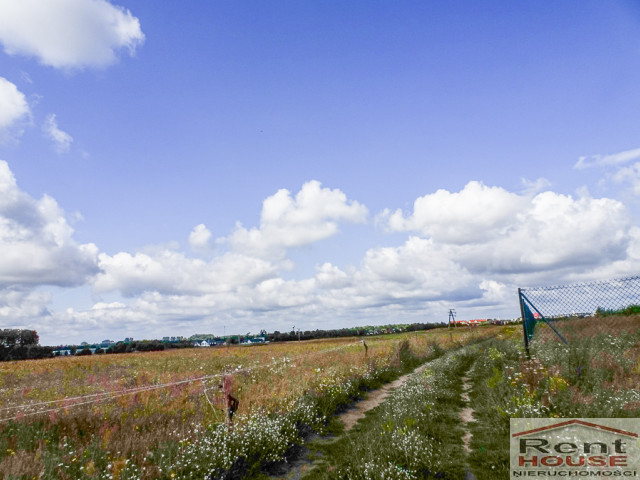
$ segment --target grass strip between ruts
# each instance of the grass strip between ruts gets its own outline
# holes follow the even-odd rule
[[[303,479],[355,479],[380,480],[437,478],[442,479],[463,479],[466,471],[466,457],[462,443],[463,429],[459,413],[464,404],[460,396],[462,389],[462,377],[474,360],[473,349],[463,348],[446,354],[440,358],[430,362],[425,370],[412,376],[400,387],[393,391],[384,403],[372,410],[349,432],[333,442],[319,441],[312,443],[310,447],[320,458]]]

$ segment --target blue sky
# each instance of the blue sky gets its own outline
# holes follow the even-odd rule
[[[446,321],[448,308],[456,308],[461,318],[517,316],[516,288],[637,274],[640,260],[640,140],[638,136],[640,65],[640,9],[632,1],[495,2],[162,2],[87,0],[14,1],[0,0],[0,328],[37,328],[44,344],[190,334],[326,328],[379,323]]]

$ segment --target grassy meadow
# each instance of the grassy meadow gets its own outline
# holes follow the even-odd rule
[[[366,338],[367,352],[358,338],[348,338],[280,343],[261,346],[209,348],[117,355],[70,357],[0,364],[0,474],[4,478],[145,478],[203,478],[239,469],[250,474],[266,464],[281,461],[289,450],[310,430],[322,431],[331,415],[361,393],[362,389],[373,388],[416,365],[439,349],[454,348],[482,335],[491,335],[494,328],[438,330]],[[224,374],[232,374],[233,394],[240,402],[233,429],[224,425],[225,414],[220,386]]]
[[[446,329],[366,338],[367,352],[358,338],[290,342],[250,347],[211,348],[135,354],[65,358],[0,364],[0,477],[8,479],[209,479],[213,480],[294,478],[284,467],[290,459],[306,462],[295,478],[335,480],[461,479],[470,471],[477,480],[508,478],[510,417],[637,417],[640,413],[640,317],[617,318],[620,329],[608,328],[607,319],[576,319],[560,322],[565,332],[574,332],[568,345],[542,334],[532,345],[530,358],[524,352],[521,326]],[[368,391],[415,369],[419,365],[425,365],[346,434],[334,415]],[[232,375],[233,393],[241,402],[232,427],[225,425],[220,385],[223,374]]]
[[[521,327],[504,327],[497,335],[453,349],[427,363],[427,369],[414,375],[382,404],[369,412],[354,429],[334,439],[320,439],[310,443],[310,462],[301,478],[329,480],[348,479],[379,480],[464,479],[469,471],[478,480],[509,479],[509,418],[640,417],[640,317],[619,319],[625,327],[618,331],[611,329],[600,319],[578,319],[567,321],[567,326],[577,333],[582,327],[586,335],[573,338],[569,345],[552,340],[534,345],[530,359],[524,353]],[[463,409],[473,410],[473,421],[464,421]],[[464,436],[470,433],[469,452],[465,448]],[[467,391],[462,387],[466,381],[472,387]]]

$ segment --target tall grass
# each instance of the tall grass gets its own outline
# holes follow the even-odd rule
[[[491,340],[479,350],[473,370],[473,388],[471,399],[477,421],[471,425],[472,436],[470,461],[478,480],[509,477],[509,419],[530,417],[575,418],[638,417],[640,411],[640,329],[630,327],[637,324],[637,319],[623,319],[627,327],[616,334],[597,332],[595,328],[586,330],[581,337],[572,339],[568,346],[556,341],[537,344],[529,360],[524,354],[518,332]]]
[[[239,468],[237,462],[240,457],[257,465],[271,461],[297,441],[302,424],[319,427],[338,406],[357,394],[359,387],[381,381],[393,369],[399,369],[405,360],[397,350],[397,342],[406,339],[417,356],[426,356],[433,341],[444,346],[461,342],[481,333],[464,330],[455,332],[433,331],[367,339],[368,355],[356,339],[323,340],[252,347],[186,350],[115,356],[77,357],[25,362],[8,362],[0,365],[0,410],[4,422],[0,422],[0,474],[7,478],[172,478],[178,475],[202,478],[203,472]],[[240,401],[235,430],[219,460],[206,462],[207,442],[219,443],[224,415],[218,384],[222,373],[233,374],[234,394]],[[86,395],[112,394],[137,388],[142,390],[102,401]],[[158,384],[172,384],[164,388],[148,389]],[[275,447],[265,454],[260,445]]]
[[[492,480],[509,477],[509,418],[528,417],[574,418],[579,417],[637,417],[640,413],[640,329],[625,328],[616,334],[595,333],[570,342],[568,346],[559,342],[540,344],[530,359],[525,355],[520,328],[504,327],[496,336],[451,352],[428,364],[429,368],[419,375],[415,375],[346,435],[334,443],[318,443],[317,448],[324,454],[305,479],[346,479],[355,480],[463,478],[468,468],[478,480]],[[463,375],[471,378],[470,404],[475,420],[462,426],[460,411],[467,404],[460,398]],[[465,428],[471,431],[470,453],[464,454],[462,438]],[[636,320],[626,319],[627,326]]]
[[[465,477],[465,467],[462,437],[463,430],[459,412],[463,404],[461,397],[463,376],[473,359],[467,350],[450,353],[427,364],[428,368],[414,375],[400,387],[392,392],[384,403],[370,412],[346,435],[334,443],[319,444],[318,448],[324,453],[323,460],[304,478],[315,479],[410,480],[427,478],[460,479]]]

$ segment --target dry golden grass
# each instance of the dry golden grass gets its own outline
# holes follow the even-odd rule
[[[554,327],[569,341],[584,338],[591,338],[604,333],[609,333],[616,336],[622,332],[633,333],[637,332],[640,328],[640,316],[636,315],[629,316],[596,316],[581,318],[570,318],[557,320],[553,322]],[[551,328],[543,322],[537,322],[535,329],[536,329],[534,338],[536,342],[557,341],[561,341]]]
[[[467,342],[473,338],[495,334],[501,327],[484,327],[473,329],[461,328],[450,331],[444,329],[366,338],[368,349],[367,355],[358,337],[281,343],[249,347],[239,346],[114,355],[67,357],[33,361],[0,363],[0,442],[6,442],[7,452],[0,451],[0,475],[28,467],[30,471],[39,471],[41,459],[46,446],[43,442],[32,445],[29,451],[19,448],[19,443],[30,443],[5,431],[10,426],[36,424],[41,431],[56,429],[58,438],[72,442],[78,455],[97,438],[103,450],[113,452],[114,460],[129,458],[140,463],[150,448],[163,442],[189,438],[195,425],[204,426],[223,421],[222,393],[218,387],[223,374],[233,374],[233,393],[240,400],[239,414],[257,411],[286,411],[307,391],[321,392],[324,388],[364,374],[369,368],[386,366],[393,361],[393,350],[398,341],[407,339],[418,355],[426,355],[430,344],[435,343],[444,348]],[[138,387],[141,391],[127,392]],[[162,384],[163,388],[150,389]]]

